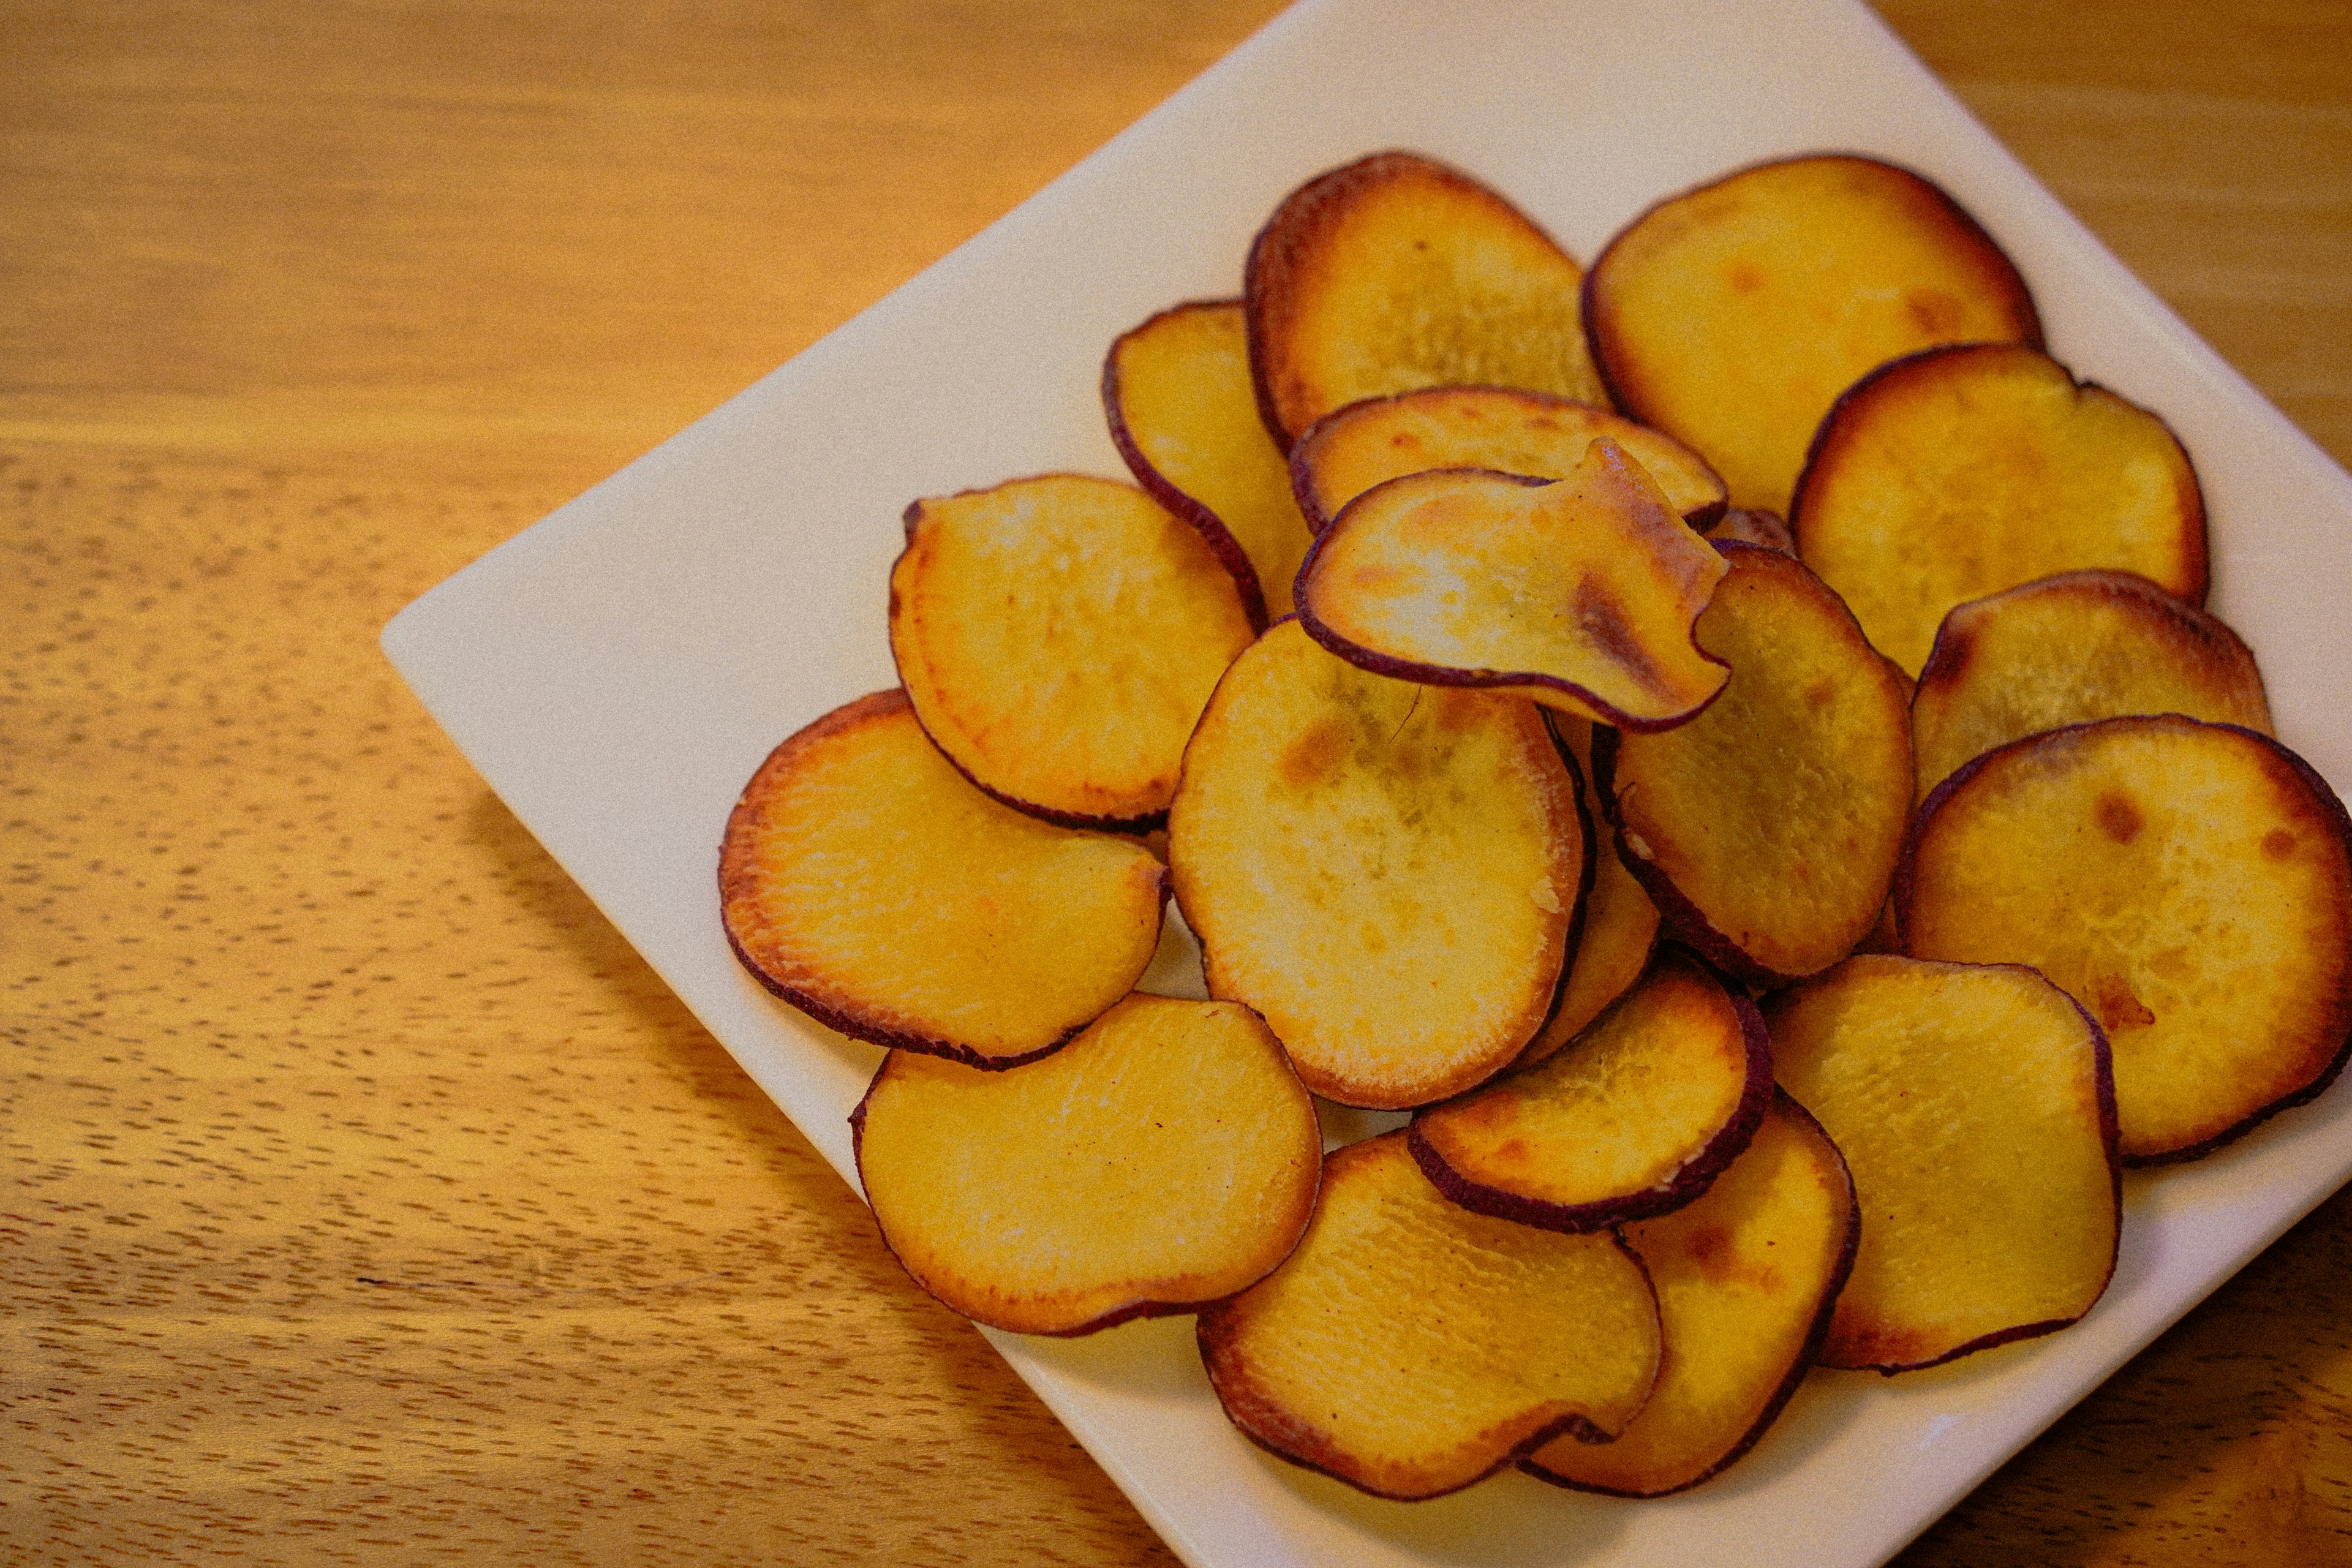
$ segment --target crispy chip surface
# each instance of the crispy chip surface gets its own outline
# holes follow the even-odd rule
[[[1722,690],[1727,672],[1694,641],[1693,626],[1727,569],[1719,554],[1682,522],[1645,471],[1606,437],[1596,440],[1569,476],[1546,484],[1482,470],[1442,470],[1397,478],[1356,499],[1315,542],[1298,579],[1299,618],[1319,643],[1370,670],[1418,681],[1510,690],[1576,715],[1628,729],[1650,730],[1683,723]]]
[[[1756,165],[1657,204],[1614,237],[1595,262],[1585,289],[1595,356],[1617,406],[1697,450],[1727,482],[1732,506],[1789,512],[1789,498],[1816,427],[1839,395],[1872,367],[1935,343],[2042,341],[2037,316],[2017,270],[1973,219],[1936,185],[1895,165],[1848,155],[1816,155]]]
[[[1580,266],[1544,232],[1499,195],[1447,165],[1411,153],[1387,151],[1324,174],[1287,195],[1254,241],[1245,268],[1245,303],[1259,404],[1269,429],[1285,448],[1321,416],[1360,399],[1434,385],[1478,384],[1528,388],[1596,404],[1607,401],[1587,350],[1579,313]]]
[[[1202,535],[1130,484],[1058,473],[916,503],[907,512],[908,544],[892,571],[888,625],[892,653],[924,730],[968,777],[998,798],[1067,826],[1150,826],[1166,811],[1185,741],[1220,673],[1254,634],[1235,582]]]
[[[2030,347],[1979,343],[1924,353],[1883,367],[1845,393],[1822,423],[1789,515],[1799,555],[1845,598],[1874,643],[1910,672],[1920,670],[1946,613],[1957,605],[2063,571],[2101,567],[2135,573],[2191,603],[2202,602],[2207,584],[2206,527],[2200,490],[2186,452],[2160,418],[2095,384],[2078,384],[2062,364]]]
[[[2032,964],[2098,1019],[2111,1044],[2124,1157],[2134,1163],[2188,1158],[2217,1147],[2278,1109],[2313,1096],[2340,1068],[2352,1029],[2352,834],[2333,791],[2290,752],[2255,732],[2171,716],[2115,718],[2022,740],[1988,753],[1948,778],[1924,806],[1895,897],[1906,950],[1921,958]]]
[[[1101,391],[1113,439],[1138,481],[1164,506],[1199,530],[1235,577],[1255,626],[1291,612],[1291,584],[1311,536],[1292,491],[1289,468],[1259,417],[1250,372],[1244,322],[1238,300],[1186,303],[1160,313],[1117,340],[1107,358]]]
[[[1595,853],[1597,867],[1587,900],[1580,939],[1554,1015],[1520,1059],[1524,1065],[1539,1061],[1559,1050],[1638,979],[1647,964],[1661,923],[1656,906],[1619,857],[1603,845]],[[1591,722],[1551,709],[1546,714],[1556,736],[1574,758],[1581,778],[1592,779]]]
[[[1120,1000],[1149,964],[1160,939],[1165,872],[1147,848],[1132,840],[1061,828],[1005,807],[972,787],[924,736],[902,691],[865,697],[821,719],[778,746],[747,785],[728,823],[719,867],[723,921],[739,956],[769,988],[831,1026],[877,1043],[999,1067],[1047,1053]]]
[[[1660,1342],[1654,1297],[1640,1266],[1612,1233],[1568,1236],[1473,1214],[1445,1201],[1423,1178],[1395,1132],[1329,1154],[1314,1219],[1296,1252],[1264,1282],[1201,1315],[1200,1342],[1211,1382],[1234,1424],[1270,1451],[1383,1497],[1431,1498],[1472,1483],[1563,1429],[1597,1436],[1619,1430],[1642,1405],[1655,1376]]]
[[[1912,716],[1920,797],[1964,763],[2011,740],[2108,717],[2171,712],[2272,733],[2264,687],[2251,651],[2224,623],[2130,573],[2089,570],[2061,574],[1954,607],[1944,619],[1913,698]]]
[[[1590,874],[1588,830],[1577,781],[1533,705],[1509,696],[1422,687],[1366,673],[1320,649],[1294,620],[1278,623],[1227,672],[1189,748],[1170,826],[1170,863],[1179,904],[1201,942],[1210,993],[1246,1003],[1265,1016],[1311,1089],[1348,1104],[1395,1109],[1425,1103],[1478,1083],[1518,1055],[1549,1015]]]
[[[1781,1086],[1816,1115],[1850,1165],[1862,1215],[1859,1248],[1822,1354],[1822,1364],[1898,1372],[2065,1327],[2092,1308],[2113,1273],[2121,1226],[2111,1081],[2104,1039],[2074,1000],[2023,966],[1982,967],[1864,954],[1766,1003]]]
[[[860,1176],[889,1247],[925,1289],[971,1319],[1017,1332],[1086,1333],[1136,1316],[1186,1310],[1248,1287],[1287,1256],[1311,1215],[1322,1152],[1313,1104],[1263,1023],[1238,1005],[1133,994],[1047,1058],[998,1073],[899,1052],[887,1058],[853,1117]]]

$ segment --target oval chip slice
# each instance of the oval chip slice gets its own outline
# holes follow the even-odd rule
[[[1409,1145],[1426,1175],[1451,1200],[1479,1212],[1562,1231],[1590,1231],[1668,1212],[1694,1201],[1745,1148],[1765,1110],[1773,1085],[1769,1041],[1755,1007],[1681,948],[1663,944],[1643,980],[1559,1053],[1461,1098],[1420,1112],[1410,1127]]]
[[[2169,712],[2272,733],[2264,687],[2251,650],[2224,623],[2131,573],[2085,570],[2060,574],[1956,606],[1946,616],[1919,678],[1911,710],[1920,797],[1972,758],[2017,738],[2104,718]]]
[[[1133,1318],[1191,1310],[1253,1285],[1290,1252],[1311,1215],[1320,1165],[1320,1137],[1312,1101],[1263,1023],[1239,1005],[1133,994],[1049,1058],[998,1073],[899,1052],[887,1059],[852,1117],[859,1176],[887,1245],[919,1285],[944,1303],[975,1321],[1017,1333],[1086,1334]]]
[[[1414,153],[1391,150],[1320,174],[1286,196],[1254,241],[1246,261],[1244,300],[1259,406],[1268,429],[1286,450],[1317,418],[1357,400],[1433,385],[1479,384],[1528,388],[1596,404],[1607,400],[1590,359],[1578,311],[1581,268],[1550,237],[1499,195],[1452,167]]]
[[[1860,1231],[1855,1189],[1843,1158],[1817,1121],[1784,1091],[1776,1093],[1750,1144],[1702,1196],[1683,1209],[1626,1227],[1624,1239],[1643,1260],[1658,1295],[1664,1342],[1658,1384],[1634,1421],[1607,1445],[1557,1437],[1521,1462],[1529,1473],[1570,1487],[1625,1496],[1655,1497],[1696,1486],[1724,1469],[1760,1440],[1813,1363],[1854,1260]]]
[[[1130,484],[1055,473],[912,504],[906,514],[908,544],[891,571],[888,625],[891,651],[923,729],[967,777],[1004,803],[1069,826],[1140,830],[1163,820],[1185,742],[1222,670],[1254,636],[1235,580],[1202,535]]]
[[[2212,1151],[2281,1109],[2312,1099],[2340,1069],[2352,1042],[2352,823],[2326,782],[2283,745],[2251,731],[2167,715],[2109,719],[2017,741],[1978,758],[1948,777],[1922,806],[1895,894],[1905,949],[1921,959],[2031,964],[2078,1000],[2101,1024],[2112,1046],[2123,1158],[2131,1164],[2183,1160]]]
[[[1696,629],[1701,647],[1732,667],[1725,693],[1692,722],[1652,735],[1594,732],[1595,789],[1616,830],[1617,852],[1656,902],[1665,925],[1726,973],[1752,984],[1771,985],[1819,971],[1852,952],[1880,917],[1901,849],[1913,795],[1907,682],[1864,638],[1838,598],[1794,558],[1752,544],[1727,542],[1717,547],[1731,566]]]
[[[1780,1083],[1815,1115],[1848,1162],[1864,1218],[1853,1269],[1839,1298],[1821,1363],[1893,1372],[1929,1366],[2001,1343],[2050,1332],[2079,1320],[2103,1294],[2116,1260],[2122,1218],[2114,1091],[2105,1038],[2071,997],[2023,965],[1980,966],[1863,954],[1766,1003]]]
[[[1873,642],[1907,671],[1920,670],[1945,615],[1955,605],[2063,571],[2100,567],[2135,573],[2189,602],[2201,603],[2207,588],[2207,538],[2201,491],[2186,451],[2161,418],[2093,384],[2077,383],[2063,365],[2033,349],[2011,344],[1976,344],[1927,351],[1881,367],[1843,394],[1821,425],[1788,516],[1800,557],[1845,598]]]
[[[1318,420],[1291,449],[1290,466],[1300,508],[1310,529],[1318,533],[1354,498],[1389,479],[1435,468],[1473,468],[1521,476],[1558,479],[1575,470],[1594,439],[1608,437],[1656,481],[1671,507],[1693,528],[1705,531],[1723,514],[1726,492],[1722,481],[1704,461],[1677,441],[1613,412],[1546,394],[1490,386],[1443,386],[1353,403]]]
[[[2018,270],[1975,221],[1942,190],[1909,170],[1855,155],[1826,154],[1756,164],[1651,206],[1609,243],[1586,278],[1584,308],[1595,358],[1619,409],[1676,437],[1706,458],[1727,483],[1732,506],[1788,512],[1790,496],[1816,427],[1839,395],[1867,371],[1893,358],[1943,342],[2042,341],[2037,315]]]
[[[1598,722],[1646,731],[1684,723],[1722,690],[1726,669],[1695,643],[1692,626],[1727,569],[1720,555],[1680,521],[1649,476],[1609,439],[1601,438],[1567,477],[1549,483],[1475,469],[1437,470],[1392,479],[1357,498],[1317,540],[1297,579],[1299,618],[1318,642],[1366,669],[1418,682],[1505,689]]]
[[[1532,704],[1512,697],[1412,685],[1368,674],[1320,649],[1294,620],[1278,623],[1227,672],[1189,746],[1170,826],[1169,858],[1178,903],[1201,944],[1210,994],[1244,1002],[1264,1015],[1313,1091],[1349,1105],[1399,1110],[1470,1089],[1517,1058],[1550,1014],[1591,875],[1590,832],[1579,780]]]
[[[1209,1379],[1230,1419],[1270,1452],[1380,1496],[1417,1500],[1465,1487],[1565,1430],[1595,1440],[1620,1430],[1643,1405],[1656,1374],[1660,1347],[1656,1301],[1641,1266],[1612,1233],[1570,1236],[1475,1214],[1449,1203],[1423,1177],[1397,1131],[1328,1154],[1314,1218],[1295,1253],[1261,1284],[1201,1313],[1198,1336]]]
[[[1257,414],[1240,300],[1187,302],[1160,312],[1116,340],[1105,361],[1101,391],[1111,437],[1137,481],[1172,513],[1197,529],[1235,578],[1255,626],[1291,612],[1291,584],[1312,535],[1293,495],[1289,468]]]
[[[876,1043],[1000,1068],[1051,1052],[1124,996],[1150,963],[1160,935],[1166,872],[1139,841],[1058,827],[1006,807],[973,788],[926,738],[903,691],[866,696],[821,718],[778,746],[747,784],[727,824],[719,872],[725,931],[740,960],[772,991],[831,1027]]]

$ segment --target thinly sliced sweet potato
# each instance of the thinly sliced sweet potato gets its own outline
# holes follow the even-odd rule
[[[2281,1109],[2310,1100],[2340,1070],[2352,1038],[2352,826],[2330,787],[2292,752],[2251,731],[2168,715],[2116,718],[2049,732],[1999,747],[1952,773],[1923,805],[1895,894],[1906,949],[1920,958],[2032,964],[2096,1016],[2112,1042],[2124,1158],[2135,1164],[2193,1158],[2222,1144]]]
[[[724,926],[736,953],[766,987],[828,1026],[875,1043],[1000,1068],[1050,1053],[1125,995],[1150,963],[1160,939],[1166,873],[1146,847],[1133,840],[1061,828],[1005,807],[972,787],[926,738],[904,693],[895,690],[866,696],[821,718],[778,746],[749,782],[726,826],[719,873]]]
[[[1746,1146],[1764,1111],[1772,1086],[1771,1056],[1762,1020],[1746,996],[1729,993],[1715,974],[1679,947],[1662,944],[1645,976],[1566,1048],[1538,1065],[1418,1115],[1410,1128],[1410,1146],[1425,1174],[1451,1200],[1477,1212],[1562,1231],[1590,1231],[1672,1211],[1697,1198]]]
[[[1622,729],[1654,730],[1686,722],[1724,688],[1725,668],[1694,643],[1693,626],[1726,569],[1718,554],[1681,522],[1646,472],[1602,437],[1566,478],[1549,483],[1474,469],[1436,470],[1391,480],[1358,498],[1316,540],[1297,583],[1299,618],[1318,642],[1369,670],[1427,684],[1498,689]]]
[[[1201,943],[1210,994],[1246,1003],[1265,1016],[1312,1090],[1349,1105],[1394,1109],[1423,1104],[1472,1087],[1517,1058],[1550,1014],[1591,875],[1590,831],[1579,780],[1533,705],[1517,698],[1417,686],[1365,673],[1318,648],[1294,620],[1278,623],[1226,673],[1189,747],[1170,826],[1170,860],[1178,902]]]
[[[1672,438],[1608,410],[1541,393],[1486,386],[1430,387],[1351,404],[1318,420],[1291,448],[1290,468],[1300,510],[1309,528],[1318,533],[1355,497],[1391,479],[1435,468],[1473,468],[1521,476],[1558,479],[1574,471],[1594,439],[1607,437],[1655,479],[1671,508],[1695,529],[1709,529],[1725,510],[1724,483],[1696,455]]]
[[[2117,1257],[2121,1214],[2114,1089],[2105,1037],[2074,999],[2023,965],[1978,966],[1864,954],[1766,1003],[1780,1085],[1816,1115],[1850,1165],[1863,1215],[1859,1252],[1836,1308],[1821,1363],[1892,1373],[1936,1364],[1991,1346],[2049,1332],[2079,1320],[2104,1292]]]
[[[1291,612],[1291,583],[1312,536],[1292,491],[1289,469],[1257,414],[1240,300],[1184,303],[1155,315],[1115,342],[1105,361],[1101,392],[1111,437],[1137,481],[1164,507],[1199,531],[1234,577],[1255,626]]]
[[[1016,1332],[1064,1335],[1089,1332],[1136,1317],[1186,1311],[1240,1291],[1267,1274],[1294,1247],[1312,1212],[1322,1149],[1312,1101],[1262,1021],[1238,1005],[1131,994],[1050,1058],[999,1073],[900,1052],[887,1058],[852,1118],[859,1176],[887,1245],[920,1286],[974,1321]]]
[[[1235,582],[1202,536],[1130,484],[1058,473],[912,504],[906,514],[908,543],[891,573],[888,626],[892,653],[922,728],[964,774],[998,800],[1065,826],[1139,830],[1163,821],[1184,743],[1220,673],[1254,635]]]
[[[2131,573],[2087,570],[2061,574],[1954,607],[1944,618],[1913,697],[1912,720],[1920,796],[1972,757],[2023,736],[2104,718],[2169,712],[2272,733],[2264,687],[2252,652],[2225,624]]]
[[[1924,352],[1879,368],[1843,394],[1821,425],[1789,513],[1800,556],[1846,599],[1874,644],[1911,672],[1922,668],[1942,618],[1954,605],[2060,572],[2097,567],[2134,572],[2185,600],[2201,603],[2207,585],[2207,542],[2201,492],[2186,452],[2160,418],[2095,384],[2077,383],[2063,364],[2029,347],[1978,343]]]
[[[1795,559],[1749,543],[1717,545],[1731,567],[1695,630],[1701,647],[1731,665],[1730,683],[1716,703],[1690,723],[1650,736],[1596,731],[1593,759],[1597,794],[1615,829],[1619,854],[1658,906],[1665,925],[1719,968],[1746,983],[1769,986],[1820,971],[1852,951],[1880,918],[1901,847],[1914,793],[1906,687],[1899,672],[1871,647],[1837,597]]]
[[[1829,1329],[1833,1305],[1853,1267],[1860,1231],[1854,1186],[1840,1152],[1813,1118],[1784,1092],[1779,1092],[1747,1149],[1700,1198],[1681,1210],[1627,1227],[1625,1240],[1644,1262],[1659,1298],[1664,1345],[1658,1385],[1633,1421],[1611,1443],[1594,1445],[1557,1437],[1521,1463],[1530,1474],[1577,1489],[1652,1498],[1687,1489],[1713,1477],[1748,1451],[1772,1424],[1810,1368]]]
[[[1285,449],[1321,416],[1358,400],[1432,385],[1475,384],[1522,387],[1593,403],[1605,401],[1579,320],[1580,266],[1545,233],[1500,195],[1455,169],[1412,153],[1386,151],[1319,175],[1286,196],[1252,244],[1245,268],[1245,307],[1259,406],[1268,430]]]
[[[1446,1202],[1418,1171],[1400,1131],[1352,1145],[1328,1155],[1315,1216],[1297,1250],[1265,1281],[1199,1316],[1199,1341],[1210,1380],[1228,1415],[1246,1436],[1276,1455],[1382,1497],[1422,1500],[1467,1486],[1563,1431],[1598,1439],[1622,1428],[1648,1396],[1659,1358],[1656,1302],[1640,1265],[1612,1233],[1567,1236],[1475,1214]]]
[[[1940,189],[1910,171],[1859,156],[1815,155],[1755,165],[1653,205],[1610,242],[1586,279],[1584,310],[1595,358],[1618,408],[1691,446],[1724,477],[1734,506],[1786,512],[1814,429],[1838,395],[1872,367],[1922,348],[1949,342],[2042,341],[2032,299],[2015,268],[1975,221]]]
[[[1555,1054],[1630,987],[1646,969],[1661,921],[1655,904],[1617,855],[1604,850],[1595,855],[1597,868],[1586,900],[1581,931],[1554,1015],[1521,1057],[1521,1065],[1531,1065]],[[1582,779],[1591,779],[1591,723],[1552,709],[1546,715],[1558,741],[1571,753]]]

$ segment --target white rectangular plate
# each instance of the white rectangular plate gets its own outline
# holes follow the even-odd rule
[[[1749,161],[1814,149],[1860,150],[1912,165],[1948,187],[2011,253],[2032,287],[2059,358],[2168,418],[2200,465],[2213,522],[2214,605],[2256,648],[2283,737],[2341,788],[2352,776],[2352,733],[2337,720],[2330,676],[2352,665],[2352,482],[2136,281],[1856,3],[1797,0],[1768,6],[1663,0],[1631,10],[1590,0],[1309,0],[974,241],[662,447],[417,600],[383,634],[391,659],[491,785],[843,1175],[851,1176],[847,1117],[879,1057],[779,1005],[741,973],[721,936],[713,873],[719,830],[743,781],[782,737],[853,696],[896,684],[884,631],[887,577],[908,501],[1051,468],[1120,474],[1097,402],[1100,358],[1115,335],[1176,300],[1236,294],[1246,242],[1281,195],[1314,173],[1379,147],[1409,146],[1455,163],[1503,190],[1583,258],[1651,201]],[[2106,1299],[2070,1331],[1903,1379],[1819,1373],[1743,1464],[1693,1494],[1640,1505],[1570,1493],[1511,1474],[1427,1505],[1385,1504],[1265,1458],[1224,1423],[1199,1370],[1185,1318],[1134,1325],[1084,1342],[995,1342],[1183,1559],[1196,1565],[1473,1563],[1679,1565],[1712,1560],[1832,1568],[1880,1563],[2352,1174],[2352,1095],[2340,1088],[2203,1163],[2128,1182],[2124,1257]]]

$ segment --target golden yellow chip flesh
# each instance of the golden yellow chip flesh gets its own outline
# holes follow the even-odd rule
[[[1522,1066],[1539,1062],[1561,1048],[1639,978],[1646,965],[1661,923],[1657,908],[1620,858],[1604,843],[1596,850],[1597,868],[1587,900],[1580,938],[1555,1013],[1521,1058]],[[1552,709],[1546,718],[1573,758],[1583,779],[1592,780],[1591,722]]]
[[[919,1283],[944,1303],[978,1321],[1018,1332],[1063,1335],[1092,1331],[1136,1317],[1186,1310],[1240,1291],[1266,1274],[1293,1248],[1312,1211],[1322,1148],[1312,1101],[1261,1020],[1238,1005],[1137,994],[1125,999],[1050,1058],[997,1073],[898,1052],[887,1060],[853,1117],[859,1174],[887,1245]]]
[[[1721,555],[1681,521],[1646,471],[1603,437],[1564,478],[1547,484],[1480,470],[1444,470],[1393,479],[1356,499],[1318,539],[1298,578],[1299,617],[1319,643],[1372,672],[1428,683],[1514,691],[1575,715],[1625,729],[1657,730],[1687,721],[1723,689],[1727,670],[1696,644],[1692,628],[1727,570]]]
[[[1381,1496],[1416,1500],[1467,1486],[1565,1429],[1597,1437],[1619,1431],[1649,1395],[1661,1350],[1655,1300],[1643,1270],[1612,1233],[1569,1236],[1474,1214],[1448,1203],[1423,1178],[1397,1132],[1339,1149],[1328,1157],[1315,1216],[1295,1253],[1264,1282],[1201,1315],[1198,1334],[1210,1380],[1228,1415],[1251,1438],[1278,1455]]]

